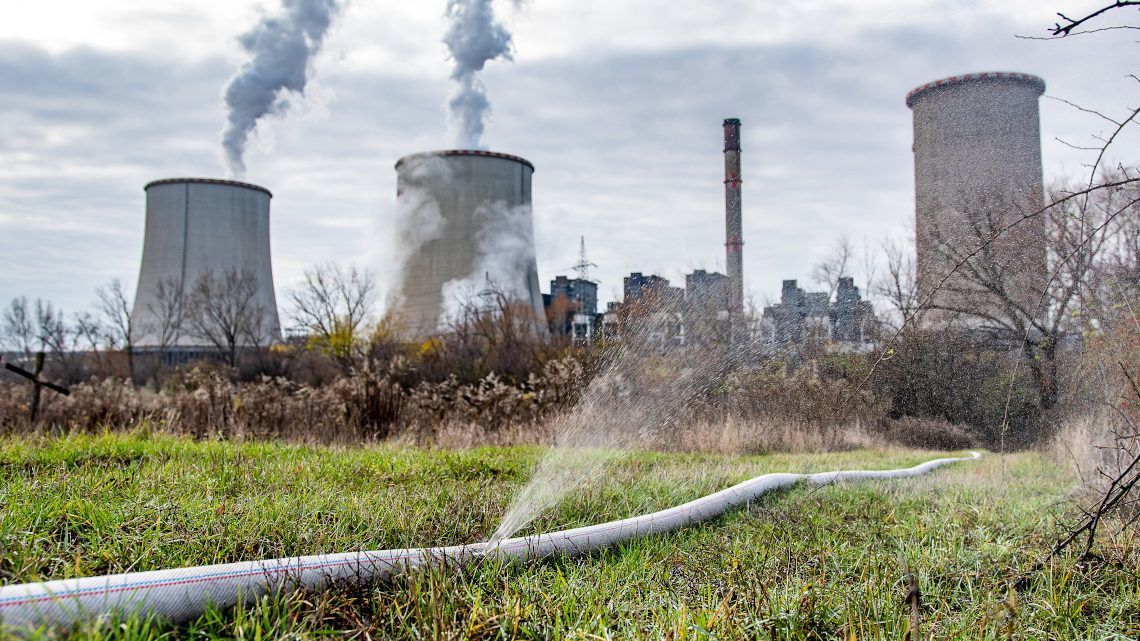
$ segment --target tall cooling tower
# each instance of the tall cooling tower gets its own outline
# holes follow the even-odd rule
[[[1035,315],[1044,314],[1040,301],[1046,284],[1045,220],[1041,214],[1016,222],[1044,205],[1038,98],[1046,89],[1043,79],[1023,73],[993,72],[955,76],[923,85],[908,93],[905,104],[913,110],[916,205],[917,280],[919,301],[928,301],[934,309],[924,312],[923,322],[941,322],[957,314],[948,310],[973,310],[974,325],[982,315],[1004,315],[1007,308],[993,293],[983,291],[982,281],[1003,282],[1013,301]],[[1009,228],[973,257],[968,265],[951,274],[957,264],[982,245],[978,238],[1003,228]],[[994,273],[977,275],[979,269]]]
[[[267,342],[280,340],[280,326],[275,298],[270,256],[270,192],[263,187],[234,181],[196,178],[177,178],[154,181],[146,185],[146,220],[142,261],[134,305],[135,345],[143,348],[160,346],[159,328],[170,315],[162,311],[169,296],[160,295],[160,289],[181,291],[183,303],[198,281],[209,271],[219,280],[228,273],[251,274],[256,282],[255,302],[263,311],[261,334]],[[206,347],[207,343],[191,331],[185,321],[172,346],[185,348]]]
[[[462,305],[479,303],[477,297],[491,288],[531,307],[538,327],[545,328],[545,316],[536,265],[531,204],[532,163],[522,158],[495,152],[468,150],[451,150],[408,155],[397,161],[398,243],[404,253],[399,291],[394,300],[396,317],[409,334],[421,336],[434,332]]]

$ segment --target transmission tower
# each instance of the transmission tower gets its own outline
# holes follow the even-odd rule
[[[577,275],[579,280],[592,282],[589,276],[589,268],[598,266],[588,260],[585,245],[584,236],[580,236],[580,247],[579,260],[573,267]]]
[[[485,278],[484,289],[478,295],[481,300],[481,308],[480,312],[484,315],[489,315],[494,313],[495,309],[495,296],[494,285],[490,277],[489,272],[485,272]]]

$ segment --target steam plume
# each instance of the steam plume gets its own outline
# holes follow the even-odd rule
[[[277,15],[266,16],[252,29],[239,37],[239,43],[251,57],[231,79],[223,93],[228,112],[222,136],[224,159],[229,177],[242,178],[246,172],[243,156],[250,135],[260,119],[267,114],[283,114],[289,107],[291,94],[303,95],[310,61],[319,50],[332,20],[340,8],[337,0],[282,0],[282,12]]]
[[[451,78],[459,84],[448,101],[449,117],[457,147],[479,149],[485,118],[490,107],[483,84],[476,77],[488,61],[499,58],[511,60],[511,35],[501,23],[496,22],[491,0],[448,0],[446,15],[451,23],[443,39],[454,62]]]

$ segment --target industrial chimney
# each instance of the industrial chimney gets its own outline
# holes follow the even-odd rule
[[[191,349],[209,348],[202,339],[183,328],[176,336],[174,342],[163,345],[161,326],[172,320],[161,318],[170,293],[182,292],[176,303],[178,316],[183,313],[182,302],[202,276],[209,272],[220,278],[227,272],[250,273],[256,282],[255,303],[262,311],[260,334],[265,342],[280,340],[280,328],[271,267],[269,222],[271,193],[263,187],[235,181],[197,178],[176,178],[155,181],[146,185],[146,217],[142,261],[133,309],[135,330],[134,345],[141,348],[172,347]]]
[[[967,310],[962,319],[969,325],[983,324],[975,319],[1004,313],[1000,302],[964,272],[978,273],[978,269],[958,265],[973,252],[982,261],[978,230],[993,227],[1008,229],[986,245],[984,269],[1001,275],[1005,289],[1022,308],[1042,315],[1041,298],[1046,284],[1045,222],[1041,216],[1024,217],[1044,206],[1038,98],[1045,90],[1044,80],[1024,73],[992,72],[954,76],[923,85],[908,93],[905,104],[913,110],[916,214],[917,285],[919,300],[931,308],[923,311],[923,323],[942,323],[960,315],[950,310]]]
[[[734,326],[743,310],[742,239],[742,205],[741,192],[742,188],[740,148],[740,119],[730,118],[723,121],[724,133],[725,195],[726,211],[726,267],[729,291],[729,312]]]
[[[397,200],[401,218],[398,234],[402,249],[411,250],[402,267],[398,294],[393,301],[396,318],[407,334],[423,337],[436,331],[461,300],[455,299],[489,289],[486,283],[515,301],[528,305],[533,311],[536,327],[545,332],[545,316],[536,265],[531,204],[532,163],[522,158],[502,153],[476,150],[449,150],[409,155],[397,160]]]

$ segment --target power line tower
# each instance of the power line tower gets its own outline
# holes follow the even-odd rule
[[[590,267],[597,267],[597,265],[588,261],[585,245],[584,236],[580,236],[580,246],[579,261],[572,267],[577,274],[578,280],[591,282],[595,282],[590,279],[589,272]]]
[[[480,311],[482,315],[490,315],[494,313],[495,309],[495,294],[494,285],[490,277],[489,272],[485,272],[485,278],[484,289],[477,294],[481,300],[481,307]]]
[[[572,267],[576,274],[576,278],[572,285],[573,294],[574,312],[571,323],[572,337],[577,344],[590,340],[593,334],[593,325],[597,302],[597,281],[590,278],[590,268],[598,266],[588,260],[586,250],[584,236],[580,236],[580,249],[578,262]],[[587,296],[586,289],[591,290]]]

